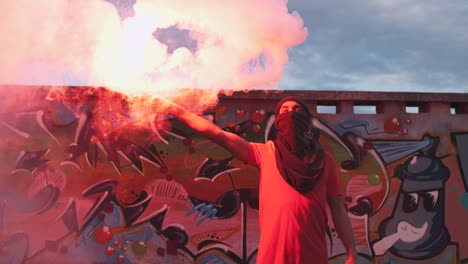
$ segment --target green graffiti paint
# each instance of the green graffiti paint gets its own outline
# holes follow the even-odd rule
[[[461,205],[462,205],[464,209],[468,209],[468,192],[466,192],[462,194],[460,199]]]
[[[379,175],[374,173],[368,175],[368,181],[371,185],[375,186],[380,184],[381,183],[381,179]]]

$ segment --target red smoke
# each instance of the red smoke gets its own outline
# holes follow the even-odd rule
[[[250,1],[246,0],[214,1],[188,1],[178,0],[168,1],[140,0],[133,6],[135,16],[121,20],[115,7],[107,1],[18,0],[14,1],[1,1],[0,7],[3,11],[0,33],[2,37],[0,49],[0,84],[75,85],[98,86],[108,87],[131,96],[154,96],[176,98],[182,96],[177,88],[204,88],[207,92],[203,99],[214,102],[219,89],[235,90],[273,88],[280,79],[285,65],[288,60],[287,49],[304,41],[308,33],[299,14],[287,10],[287,1],[279,0]],[[185,40],[175,37],[164,41],[155,37],[155,33],[174,28],[180,33],[186,33]],[[176,43],[190,41],[190,46]]]

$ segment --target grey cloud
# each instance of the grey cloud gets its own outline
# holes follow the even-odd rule
[[[463,1],[426,1],[422,2],[408,1],[379,1],[297,1],[289,1],[290,10],[298,10],[309,30],[309,36],[305,43],[289,51],[290,61],[280,87],[286,89],[303,89],[292,85],[305,84],[309,87],[372,90],[392,84],[397,87],[390,88],[399,90],[452,91],[468,91],[468,53],[465,49],[468,45],[468,36],[464,27],[468,25],[467,4]]]

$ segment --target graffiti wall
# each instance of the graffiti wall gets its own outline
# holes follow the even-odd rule
[[[146,115],[135,117],[125,97],[102,88],[68,87],[63,88],[37,87],[0,87],[0,263],[255,263],[259,233],[258,218],[258,175],[256,170],[235,159],[232,155],[189,129],[171,116],[152,115],[150,108]],[[375,114],[318,114],[314,122],[321,131],[320,141],[326,149],[334,155],[356,241],[360,263],[468,263],[468,122],[468,115],[432,112],[412,114],[400,110]],[[226,130],[255,142],[264,142],[275,137],[273,124],[275,103],[285,92],[237,99],[225,96],[214,106],[201,113],[204,117]],[[331,222],[326,233],[330,263],[343,263],[346,257],[344,249]],[[312,111],[317,110],[315,102],[308,100]]]

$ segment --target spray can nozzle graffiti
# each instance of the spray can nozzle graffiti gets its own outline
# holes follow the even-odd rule
[[[396,204],[394,208],[393,215],[389,218],[383,221],[379,228],[381,239],[375,243],[373,247],[374,251],[377,255],[382,254],[388,249],[394,254],[402,258],[415,259],[428,259],[438,254],[446,247],[450,240],[449,234],[445,225],[444,200],[445,183],[450,175],[449,169],[434,154],[438,144],[438,138],[431,138],[432,142],[418,154],[409,159],[395,169],[395,176],[401,180],[401,185]]]

